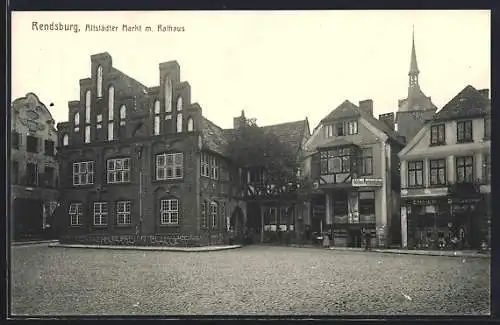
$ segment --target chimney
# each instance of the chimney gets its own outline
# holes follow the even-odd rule
[[[359,101],[359,105],[360,109],[369,114],[372,116],[373,116],[373,100],[369,99],[365,99],[367,100]]]
[[[479,92],[480,93],[484,96],[489,99],[489,89],[480,89]]]
[[[244,109],[243,111],[242,109],[241,116],[235,117],[233,119],[233,127],[234,129],[238,129],[243,125],[244,125],[246,121],[244,113]]]
[[[379,120],[387,125],[393,130],[395,129],[395,120],[394,113],[391,112],[391,113],[380,114],[379,116]]]

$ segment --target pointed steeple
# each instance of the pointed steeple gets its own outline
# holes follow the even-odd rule
[[[414,31],[414,27],[413,25],[412,32],[412,44],[411,59],[409,75],[409,86],[412,87],[417,86],[418,88],[418,77],[419,73],[416,55],[415,44]]]

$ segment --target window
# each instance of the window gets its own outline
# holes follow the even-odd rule
[[[94,162],[92,161],[83,161],[85,162],[81,162],[73,163],[73,185],[86,185],[93,184],[94,182]]]
[[[180,113],[178,114],[177,115],[177,124],[176,129],[178,133],[182,132],[182,121],[183,123],[182,114]]]
[[[410,187],[423,186],[423,161],[409,161],[408,164],[408,186]]]
[[[219,176],[219,171],[218,160],[217,158],[212,156],[211,159],[211,178],[215,180],[218,180]]]
[[[432,125],[431,128],[431,145],[441,145],[445,144],[445,124],[440,124],[438,125]]]
[[[156,180],[179,179],[183,177],[183,153],[171,153],[169,154],[160,154],[156,156]]]
[[[109,159],[107,162],[107,183],[125,183],[130,181],[130,158],[118,158],[114,159]]]
[[[11,168],[11,183],[14,184],[18,184],[19,182],[19,165],[18,161],[12,161]]]
[[[90,143],[91,131],[91,130],[90,126],[85,126],[85,143]]]
[[[38,138],[34,137],[35,136],[28,135],[27,138],[27,152],[36,153],[38,152]]]
[[[120,110],[120,126],[124,126],[125,125],[126,113],[126,107],[125,105],[121,105]]]
[[[120,225],[127,225],[131,224],[131,201],[119,201],[116,203],[117,219],[117,224]]]
[[[320,152],[320,158],[321,174],[347,173],[351,170],[351,149],[343,148],[345,149],[336,149]]]
[[[486,184],[492,183],[491,182],[491,159],[490,154],[485,154],[483,157],[483,179]]]
[[[79,132],[80,118],[80,113],[78,112],[76,112],[74,116],[74,132]]]
[[[183,105],[183,101],[181,96],[179,96],[177,100],[177,106],[176,104],[177,110],[178,112],[182,111]]]
[[[160,104],[159,100],[156,100],[154,104],[154,133],[155,135],[159,135],[160,133]]]
[[[363,150],[362,148],[361,159],[362,157],[361,174],[364,175],[372,175],[373,173],[373,157],[372,148],[364,148]]]
[[[54,187],[55,186],[54,181],[55,173],[55,169],[52,167],[46,166],[45,169],[44,173],[45,185],[46,186],[50,188]]]
[[[209,161],[209,155],[206,153],[201,153],[201,176],[209,177],[210,176]]]
[[[357,134],[358,132],[358,125],[357,121],[349,121],[347,124],[348,134],[350,135]]]
[[[85,116],[85,121],[86,123],[90,123],[91,115],[91,91],[89,90],[87,90],[85,96],[85,103],[86,107]]]
[[[20,134],[17,132],[13,131],[11,137],[11,147],[17,149],[19,149],[20,143]]]
[[[201,228],[207,228],[207,219],[206,208],[206,204],[207,203],[203,202],[201,204],[200,210],[201,208]]]
[[[161,200],[161,207],[160,211],[161,217],[161,223],[162,225],[171,224],[178,224],[179,220],[179,204],[177,199],[165,199]]]
[[[111,85],[108,89],[108,121],[112,121],[114,117],[114,86]]]
[[[26,184],[29,185],[35,186],[38,185],[38,165],[33,163],[27,163],[26,166]]]
[[[114,122],[109,122],[108,125],[108,141],[112,141],[114,138]]]
[[[69,138],[68,134],[64,134],[63,136],[63,140],[62,143],[63,141],[63,146],[67,146],[69,143]]]
[[[54,141],[50,140],[45,140],[44,143],[45,155],[48,156],[54,156]]]
[[[192,118],[190,118],[192,117],[188,118],[187,125],[187,130],[188,132],[192,132],[194,129],[194,123]]]
[[[333,125],[329,125],[325,126],[325,138],[332,137],[333,137]]]
[[[212,228],[216,228],[217,224],[218,208],[218,206],[216,202],[212,202],[210,205],[211,224]]]
[[[165,99],[165,112],[170,113],[172,112],[172,83],[169,77],[166,77],[165,80],[164,87],[165,87],[164,91]]]
[[[491,117],[486,117],[484,120],[484,139],[489,140],[491,135]]]
[[[457,142],[461,143],[466,142],[472,142],[472,123],[471,119],[466,121],[461,121],[457,122]]]
[[[69,207],[70,223],[71,226],[77,226],[82,225],[83,211],[83,204],[81,203],[71,203]]]
[[[98,114],[96,118],[97,118],[97,126],[96,124],[97,129],[101,129],[102,127],[102,114]]]
[[[108,221],[108,216],[107,203],[105,202],[94,202],[94,225],[107,225]]]
[[[375,223],[375,193],[373,192],[359,192],[359,208],[360,222],[365,223]]]
[[[97,69],[97,97],[102,97],[102,93],[103,75],[103,71],[102,66],[99,65]]]
[[[335,124],[336,128],[336,135],[339,136],[343,136],[345,135],[344,124],[343,122],[339,122]]]
[[[445,185],[446,183],[446,160],[444,159],[440,159],[438,160],[430,160],[430,185]]]
[[[457,181],[458,183],[465,182],[472,182],[473,180],[473,157],[471,156],[465,156],[463,157],[457,157],[456,160],[456,171]]]

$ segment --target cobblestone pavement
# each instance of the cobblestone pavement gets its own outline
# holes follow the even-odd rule
[[[371,252],[357,252],[322,250],[305,248],[250,246],[235,250],[195,253],[148,251],[128,251],[57,248],[36,245],[12,247],[11,315],[237,315],[381,315],[407,314],[418,315],[452,314],[489,315],[490,279],[490,259],[484,259],[386,254]]]

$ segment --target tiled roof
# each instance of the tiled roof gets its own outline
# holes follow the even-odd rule
[[[307,136],[306,132],[307,124],[306,120],[299,120],[299,121],[283,123],[274,125],[264,126],[262,128],[264,132],[268,132],[274,134],[278,138],[280,142],[288,144],[291,148],[293,150],[297,152],[300,150],[302,142],[305,136]]]
[[[147,94],[148,87],[139,82],[116,68],[112,67],[112,71],[118,74],[121,78],[123,82],[127,85],[129,89],[139,89],[143,91],[144,94]],[[144,93],[145,90],[146,93]]]
[[[214,123],[210,121],[204,117],[202,117],[202,126],[203,146],[207,149],[217,153],[224,156],[227,156],[227,151],[228,139],[223,129],[219,127]]]
[[[491,103],[489,99],[472,86],[468,85],[452,99],[438,112],[434,116],[433,120],[448,120],[480,116],[484,116],[491,113]]]

